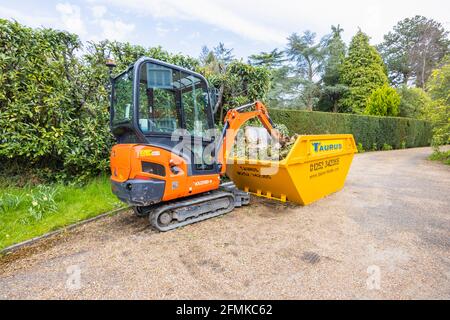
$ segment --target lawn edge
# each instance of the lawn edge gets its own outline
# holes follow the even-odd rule
[[[64,232],[71,230],[80,226],[100,219],[108,216],[112,216],[126,210],[130,209],[130,206],[124,207],[109,211],[81,221],[62,227],[58,229],[30,239],[11,245],[5,248],[0,250],[0,256],[11,253],[26,246],[33,244],[41,240],[46,239]]]

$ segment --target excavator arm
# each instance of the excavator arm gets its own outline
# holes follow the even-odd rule
[[[258,118],[266,129],[276,140],[280,140],[282,138],[280,132],[274,128],[274,124],[270,118],[267,109],[263,103],[259,101],[258,101],[232,109],[228,111],[224,120],[224,126],[216,153],[218,157],[218,163],[221,164],[221,174],[224,174],[226,169],[226,158],[232,148],[239,129],[244,123],[253,118]],[[254,107],[254,110],[250,111],[242,111]]]

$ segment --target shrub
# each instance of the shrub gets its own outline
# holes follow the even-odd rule
[[[375,143],[373,143],[371,151],[372,150],[373,151],[377,151],[378,149],[377,144]]]
[[[358,153],[362,153],[365,152],[365,149],[364,149],[362,144],[359,142],[358,144],[357,142],[357,147]]]
[[[433,144],[439,151],[439,146],[450,143],[450,85],[450,55],[444,61],[443,66],[439,69],[433,71],[427,83],[427,89],[429,94],[433,101],[427,105],[423,112],[423,118],[429,121],[433,124]]]
[[[410,88],[404,85],[397,89],[397,93],[400,95],[399,116],[406,117],[417,118],[421,116],[425,108],[431,103],[431,99],[423,89],[419,88]]]
[[[446,151],[436,151],[428,158],[431,160],[440,161],[445,164],[448,165],[450,165],[450,150]]]
[[[107,169],[107,161],[112,140],[108,127],[108,100],[105,86],[108,82],[106,68],[90,64],[95,60],[80,59],[77,52],[82,45],[77,35],[50,29],[33,29],[22,26],[18,23],[0,19],[0,86],[0,160],[7,168],[12,163],[18,163],[23,175],[27,170],[43,173],[51,173],[52,178],[59,177],[68,177],[73,180],[86,174],[91,175],[96,174]]]
[[[367,101],[367,105],[365,110],[365,114],[371,115],[382,116],[398,116],[398,108],[400,104],[400,97],[398,93],[392,88],[387,85],[383,86],[374,90],[369,97]]]
[[[385,151],[393,150],[393,147],[391,145],[384,143],[382,147],[382,150]]]

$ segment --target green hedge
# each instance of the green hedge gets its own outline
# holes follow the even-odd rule
[[[357,143],[361,143],[364,149],[371,149],[375,143],[380,150],[384,144],[388,144],[397,149],[404,147],[418,147],[430,145],[432,134],[432,128],[430,123],[426,121],[409,118],[366,116],[350,114],[309,111],[292,110],[270,109],[269,113],[274,122],[285,124],[291,134],[341,134],[346,133],[353,134]]]

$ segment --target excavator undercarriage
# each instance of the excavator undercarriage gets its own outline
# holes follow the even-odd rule
[[[234,208],[249,204],[250,197],[248,193],[238,190],[231,181],[221,185],[219,189],[195,196],[184,198],[145,207],[134,207],[135,214],[140,217],[144,217],[148,216],[150,222],[153,227],[160,231],[168,231],[180,227],[215,217],[231,212]]]

